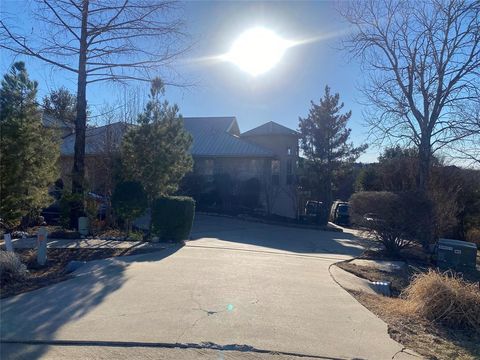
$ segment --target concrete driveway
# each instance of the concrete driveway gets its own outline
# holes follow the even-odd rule
[[[353,235],[285,227],[200,215],[196,219],[191,241],[186,246],[128,258],[94,261],[79,269],[73,279],[1,301],[1,320],[2,358],[165,358],[188,359],[195,358],[224,359],[310,356],[323,359],[409,359],[414,357],[402,351],[402,346],[388,337],[387,325],[363,307],[333,281],[328,270],[331,264],[359,253],[362,245]]]

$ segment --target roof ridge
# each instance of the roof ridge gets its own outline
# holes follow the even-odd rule
[[[251,129],[241,134],[242,135],[266,135],[277,134],[294,135],[298,135],[297,131],[287,127],[287,126],[280,124],[272,120],[269,121]]]

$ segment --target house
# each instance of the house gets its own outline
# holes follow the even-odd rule
[[[254,178],[259,180],[261,188],[260,201],[266,212],[287,217],[297,217],[298,201],[296,191],[296,173],[298,154],[298,132],[271,121],[241,134],[236,117],[183,117],[185,129],[192,135],[193,141],[191,152],[194,162],[194,174],[210,177],[220,174],[228,174],[233,180],[242,181]],[[86,128],[86,156],[85,161],[87,182],[92,190],[104,193],[109,186],[113,164],[112,155],[118,151],[121,140],[130,125],[123,123],[115,123],[103,126]],[[71,170],[73,159],[75,136],[71,133],[63,138],[61,148],[61,162],[62,178],[68,181],[68,175]]]

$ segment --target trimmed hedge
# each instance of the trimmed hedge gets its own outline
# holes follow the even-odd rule
[[[178,242],[189,238],[193,222],[195,210],[195,202],[191,197],[171,196],[164,196],[155,200],[152,205],[152,234],[165,241],[171,241]]]

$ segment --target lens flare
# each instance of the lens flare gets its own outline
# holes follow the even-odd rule
[[[290,41],[283,39],[269,29],[263,28],[252,28],[241,34],[237,40],[233,44],[229,52],[223,56],[225,59],[235,64],[245,71],[254,76],[257,76],[266,72],[273,68],[281,59],[286,51],[292,44]]]

